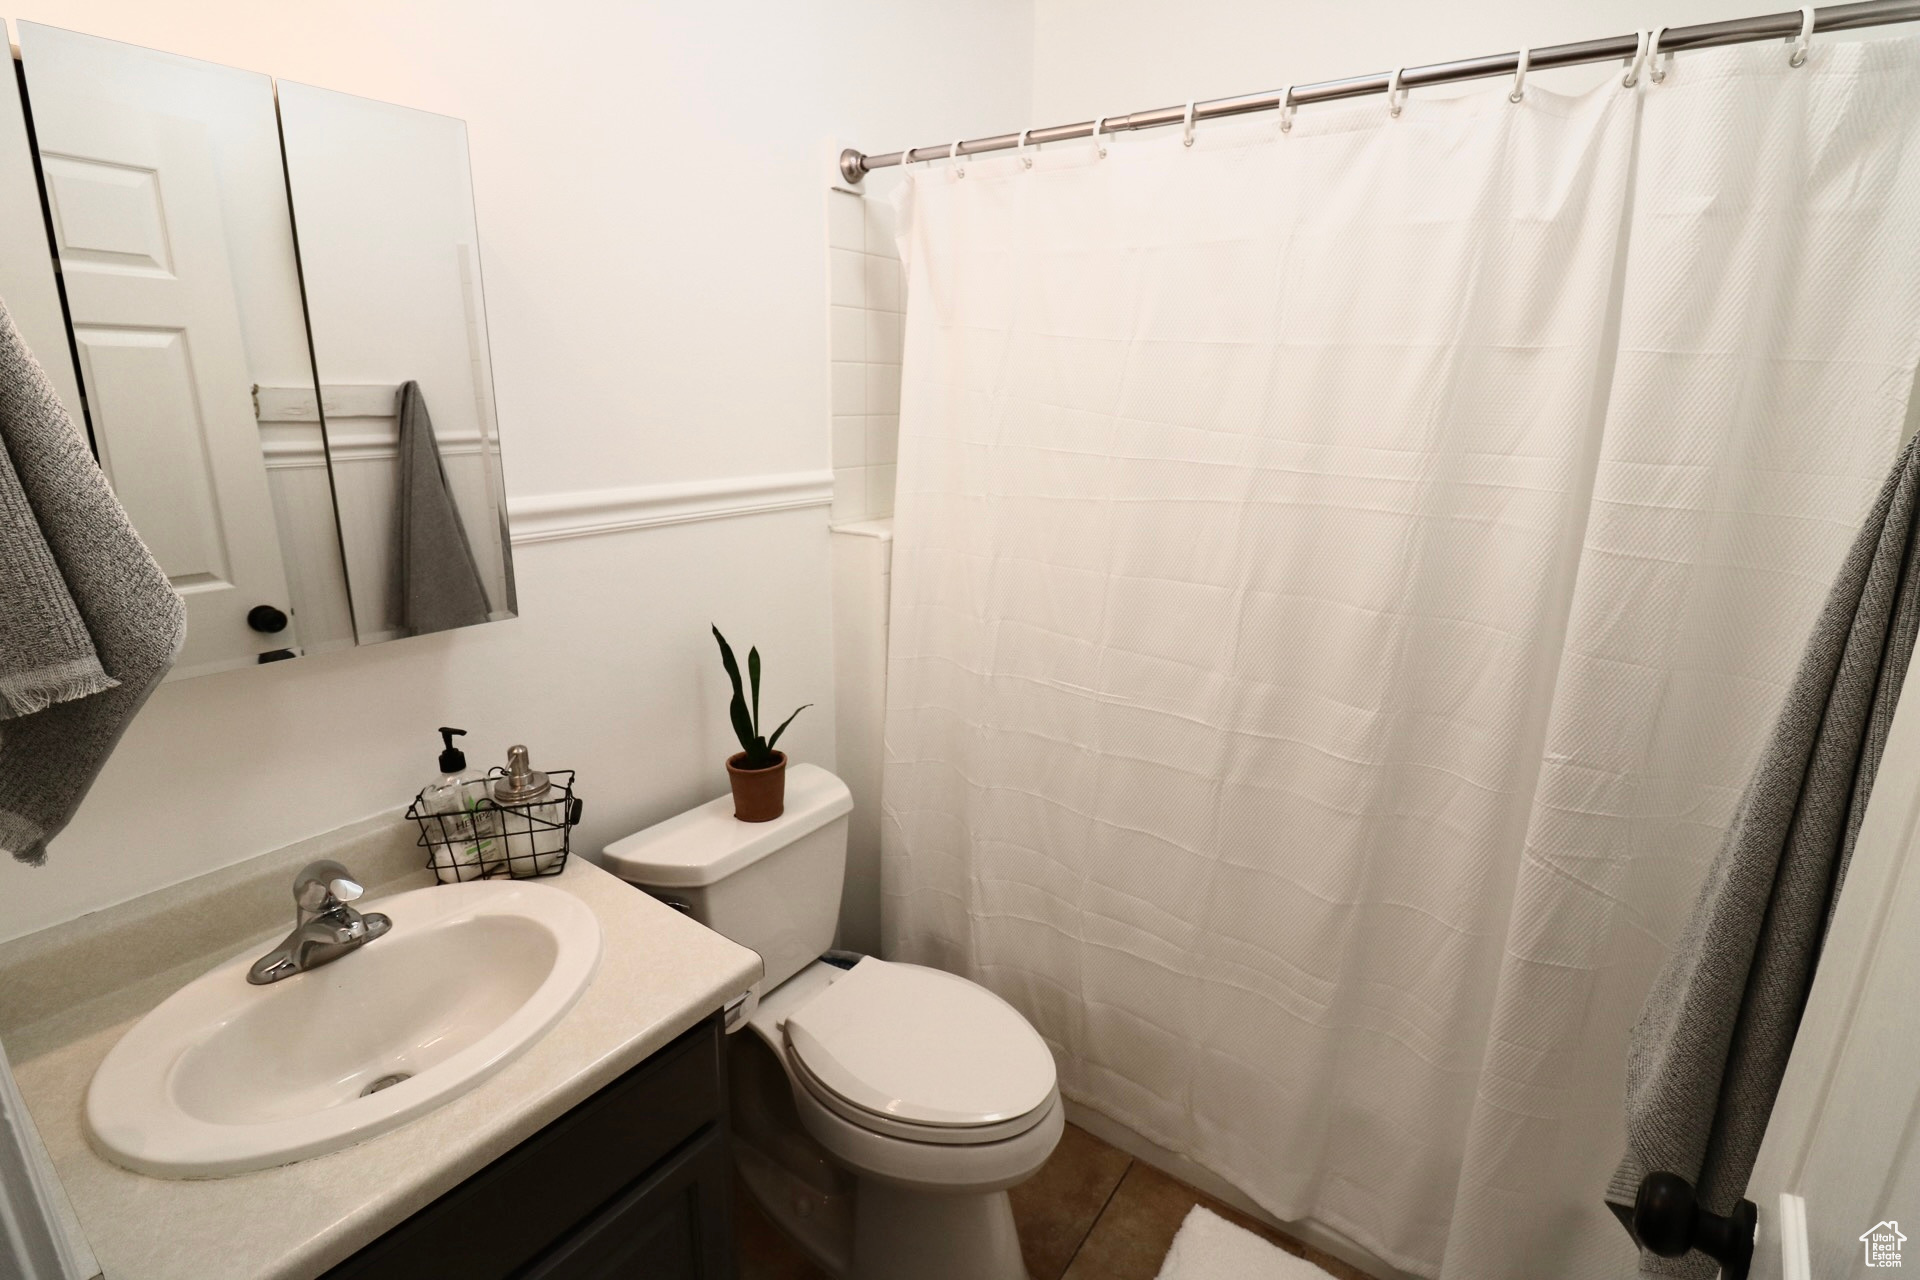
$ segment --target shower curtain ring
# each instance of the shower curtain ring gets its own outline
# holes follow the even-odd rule
[[[1280,116],[1280,129],[1283,134],[1291,131],[1297,106],[1291,101],[1293,86],[1289,85],[1282,93],[1279,98]]]
[[[1101,139],[1102,128],[1106,117],[1102,116],[1095,119],[1092,134],[1097,160],[1107,158],[1108,151]]]
[[[1654,29],[1648,47],[1649,76],[1652,82],[1658,84],[1663,83],[1668,73],[1666,65],[1662,61],[1660,42],[1669,27],[1663,25]],[[1671,59],[1671,53],[1665,56]]]
[[[1407,93],[1401,86],[1401,82],[1404,66],[1394,68],[1389,77],[1387,91],[1389,103],[1389,114],[1391,118],[1400,118]]]
[[[1523,88],[1530,61],[1530,47],[1523,46],[1518,52],[1516,73],[1512,89],[1508,96],[1510,103],[1519,104],[1524,98]]]
[[[1194,145],[1194,132],[1195,100],[1190,100],[1186,106],[1183,124],[1183,146],[1190,148]]]
[[[1031,170],[1033,163],[1031,156],[1027,154],[1029,136],[1032,130],[1028,127],[1021,130],[1016,147],[1016,154],[1020,160],[1024,169]]]
[[[960,140],[955,140],[950,147],[949,159],[956,177],[963,179],[966,175],[965,167],[959,163],[959,154]]]
[[[1815,21],[1815,8],[1811,5],[1802,7],[1802,25],[1789,60],[1790,66],[1796,68],[1803,66],[1808,58]]]
[[[1637,33],[1636,50],[1628,65],[1629,69],[1623,77],[1622,86],[1628,88],[1636,87],[1646,59],[1650,32],[1646,29],[1639,29]]]

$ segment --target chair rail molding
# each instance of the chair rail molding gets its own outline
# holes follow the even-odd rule
[[[728,518],[832,504],[833,472],[822,469],[527,496],[507,500],[512,542],[516,545],[599,535],[633,529]]]

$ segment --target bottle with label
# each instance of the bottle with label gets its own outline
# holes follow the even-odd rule
[[[454,737],[464,735],[466,730],[442,726],[443,749],[438,757],[439,775],[420,792],[418,807],[429,835],[432,868],[439,883],[449,883],[478,879],[494,873],[501,859],[499,818],[487,802],[484,771],[469,768],[464,753],[454,743]]]

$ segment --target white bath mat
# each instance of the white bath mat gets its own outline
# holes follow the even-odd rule
[[[1227,1221],[1198,1204],[1189,1213],[1175,1237],[1158,1274],[1158,1280],[1326,1280],[1330,1273],[1303,1259],[1293,1256],[1249,1231]]]

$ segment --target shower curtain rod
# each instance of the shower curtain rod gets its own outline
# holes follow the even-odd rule
[[[1392,87],[1392,73],[1380,73],[1297,86],[1292,89],[1197,102],[1191,108],[1195,121],[1246,114],[1269,109],[1385,93]],[[1797,37],[1802,30],[1803,13],[1793,11],[1749,18],[1661,29],[1657,45],[1660,53]],[[1817,33],[1920,20],[1920,0],[1864,0],[1816,8],[1812,31]],[[1528,52],[1529,71],[1632,58],[1642,49],[1640,32],[1627,35],[1537,48]],[[1520,51],[1402,69],[1397,85],[1403,89],[1513,74],[1519,70]],[[856,184],[872,170],[948,155],[954,144],[938,144],[871,156],[850,148],[841,153],[839,163],[844,180]],[[1183,124],[1190,108],[1184,104],[1102,119],[1101,132],[1118,132]],[[1092,136],[1094,120],[1027,131],[1029,145]],[[1018,132],[958,142],[957,155],[971,155],[1014,148],[1021,142]]]

